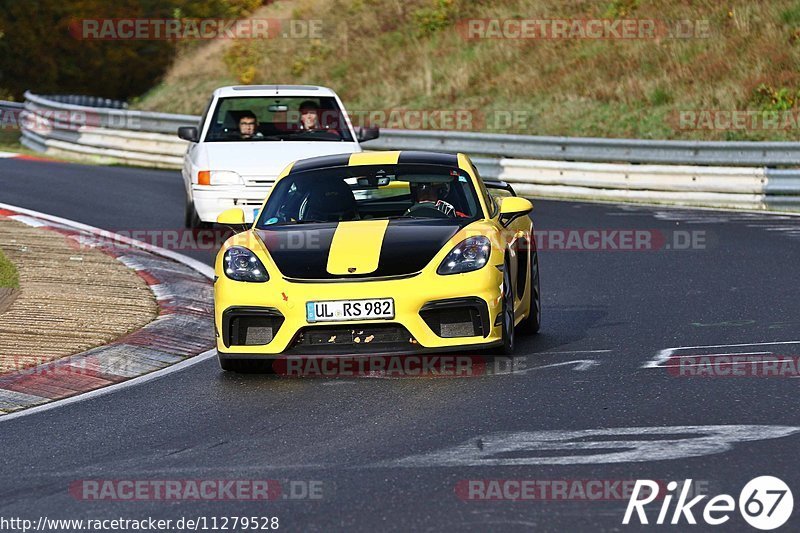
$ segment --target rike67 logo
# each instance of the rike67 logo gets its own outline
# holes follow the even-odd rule
[[[731,517],[737,506],[733,496],[726,494],[720,494],[709,499],[704,506],[697,505],[708,496],[700,495],[688,500],[692,484],[692,479],[686,479],[677,495],[678,483],[674,481],[668,482],[666,495],[659,494],[659,483],[651,480],[637,480],[630,498],[622,523],[626,525],[637,519],[640,524],[649,524],[645,507],[663,495],[661,505],[655,524],[698,524],[694,513],[698,513],[706,524],[714,526],[725,524]],[[753,527],[762,530],[770,530],[778,528],[787,522],[793,511],[793,497],[788,485],[778,478],[771,476],[760,476],[749,481],[741,491],[738,498],[738,509],[745,521]],[[674,496],[678,497],[670,518],[670,509]]]

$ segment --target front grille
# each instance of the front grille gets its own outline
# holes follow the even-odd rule
[[[420,315],[432,331],[438,336],[444,338],[479,336],[487,336],[489,332],[488,321],[488,309],[485,302],[478,298],[464,298],[429,302],[420,310]]]
[[[242,207],[248,207],[259,208],[263,203],[263,199],[260,200],[256,199],[234,199],[233,202],[235,206]]]
[[[271,187],[275,181],[275,177],[248,176],[242,176],[246,184],[252,186],[267,186]]]
[[[341,325],[309,326],[300,330],[291,346],[289,352],[294,353],[340,352],[344,350],[349,353],[383,353],[389,351],[402,351],[419,348],[419,345],[406,328],[398,324],[368,324],[359,326]]]
[[[230,308],[223,313],[223,341],[226,346],[252,346],[265,345],[272,341],[283,323],[284,318],[277,310],[270,308]]]

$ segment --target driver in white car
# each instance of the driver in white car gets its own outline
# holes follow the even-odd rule
[[[341,135],[335,125],[331,126],[323,123],[320,107],[313,100],[308,100],[301,103],[299,107],[300,119],[299,127],[301,131],[314,132],[323,132],[337,135]],[[329,111],[325,113],[331,113]]]
[[[300,124],[302,130],[311,131],[322,129],[319,117],[319,109],[316,103],[310,100],[302,102],[299,108],[300,116]]]

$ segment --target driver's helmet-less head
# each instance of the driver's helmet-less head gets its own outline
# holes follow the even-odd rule
[[[430,201],[434,202],[438,200],[446,197],[449,192],[449,184],[445,183],[418,183],[413,188],[413,196],[416,202]]]

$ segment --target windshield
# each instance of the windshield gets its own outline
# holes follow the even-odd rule
[[[277,225],[406,217],[410,218],[475,219],[481,216],[481,209],[471,178],[460,169],[436,165],[375,165],[331,168],[291,174],[277,183],[258,219],[256,227],[261,229]]]
[[[219,99],[215,108],[205,141],[209,142],[232,141],[301,141],[354,142],[340,109],[334,97],[311,98],[305,97],[262,97],[232,97]]]

